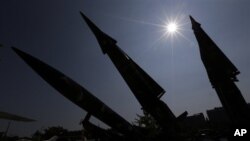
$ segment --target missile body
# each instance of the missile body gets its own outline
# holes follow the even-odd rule
[[[142,109],[151,114],[159,124],[164,130],[169,131],[170,134],[176,131],[175,128],[177,127],[176,118],[175,116],[168,106],[164,102],[159,99],[166,91],[160,86],[141,68],[122,50],[116,45],[117,41],[109,36],[98,28],[91,20],[82,13],[81,15],[86,22],[89,27],[94,34],[104,54],[107,54],[115,66],[120,73],[134,95],[142,107]]]
[[[89,113],[108,125],[119,132],[125,134],[130,133],[132,130],[132,125],[115,112],[105,104],[97,98],[84,88],[68,77],[62,73],[53,68],[39,60],[26,53],[15,48],[12,49],[38,74],[48,83],[58,91],[65,97],[75,104],[79,106],[81,108],[89,112]]]
[[[219,98],[223,106],[229,117],[234,125],[242,125],[249,124],[249,120],[250,118],[249,113],[249,109],[246,102],[237,86],[234,84],[238,80],[236,76],[240,73],[234,65],[219,48],[213,41],[205,32],[201,27],[199,23],[197,22],[190,16],[191,21],[193,30],[199,46],[200,53],[201,59],[204,65],[207,72],[208,77],[213,87],[216,91]]]

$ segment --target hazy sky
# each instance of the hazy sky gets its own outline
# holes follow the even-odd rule
[[[38,120],[29,124],[13,122],[9,131],[9,135],[29,135],[39,129],[43,129],[47,127],[60,125],[68,129],[82,129],[78,122],[87,113],[75,105],[61,95],[41,78],[12,51],[9,47],[14,46],[38,58],[67,75],[87,89],[114,110],[130,122],[134,121],[137,113],[141,113],[141,107],[107,55],[103,54],[94,36],[81,17],[79,11],[83,12],[105,32],[118,41],[118,46],[123,50],[154,79],[167,91],[161,99],[167,103],[176,116],[187,110],[190,115],[205,111],[221,105],[215,92],[212,88],[200,58],[197,42],[192,31],[188,15],[192,15],[200,23],[202,27],[242,73],[237,77],[241,80],[237,84],[247,102],[250,102],[249,88],[250,72],[250,0],[191,0],[185,1],[169,0],[91,0],[6,0],[0,2],[0,43],[4,45],[0,50],[0,111],[13,113]],[[181,27],[180,34],[171,39],[163,35],[165,30],[162,26],[168,19],[177,19]],[[6,129],[8,120],[0,120],[0,132]],[[96,121],[96,125],[102,125],[100,121]]]

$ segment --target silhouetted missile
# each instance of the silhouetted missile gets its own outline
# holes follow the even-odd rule
[[[198,41],[201,58],[205,66],[212,85],[214,86],[214,81],[219,81],[217,80],[222,78],[220,77],[226,77],[234,81],[238,81],[236,77],[240,72],[238,70],[233,64],[218,47],[213,41],[204,31],[200,26],[200,23],[196,22],[191,15],[190,18],[192,24],[192,28]],[[219,74],[220,76],[217,75]]]
[[[96,37],[104,53],[107,53],[110,58],[120,73],[139,102],[144,110],[153,116],[160,125],[166,129],[172,128],[176,124],[175,120],[177,120],[175,116],[166,104],[159,99],[165,93],[164,89],[159,86],[154,80],[135,63],[131,58],[116,45],[116,41],[102,31],[91,21],[82,13],[80,13]]]
[[[26,53],[23,52],[15,48],[12,49],[37,73],[48,83],[57,90],[64,96],[75,104],[79,106],[81,108],[87,111],[100,120],[119,132],[126,134],[126,133],[131,132],[133,126],[129,123],[110,108],[84,88],[62,73],[53,68],[39,60]]]
[[[246,102],[237,86],[235,85],[235,81],[238,81],[236,77],[240,72],[238,70],[219,48],[205,32],[201,27],[199,23],[197,22],[190,16],[190,18],[195,36],[199,45],[200,55],[208,75],[208,77],[220,100],[225,110],[232,121],[234,125],[246,125],[246,124],[250,125],[249,120],[250,118],[249,109]]]
[[[8,113],[4,112],[0,112],[0,119],[12,120],[13,121],[28,122],[34,122],[35,120],[20,116]]]

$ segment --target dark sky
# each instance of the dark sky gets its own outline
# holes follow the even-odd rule
[[[4,45],[0,50],[0,91],[1,95],[0,102],[0,111],[13,113],[35,119],[37,122],[25,124],[13,122],[9,132],[10,135],[29,135],[37,130],[43,129],[49,126],[60,125],[68,129],[82,129],[78,122],[87,113],[62,96],[50,86],[17,56],[9,47],[14,46],[38,58],[64,73],[80,84],[130,122],[134,121],[137,113],[141,113],[140,106],[109,58],[103,54],[94,36],[78,12],[82,11],[105,32],[117,40],[119,46],[166,90],[166,94],[162,98],[169,106],[176,116],[187,110],[190,115],[205,111],[221,105],[215,92],[212,88],[201,60],[196,40],[192,31],[188,16],[191,15],[200,23],[203,28],[242,73],[237,77],[241,80],[237,84],[247,102],[250,102],[249,88],[250,72],[250,27],[250,0],[211,0],[207,1],[193,0],[184,1],[172,0],[104,0],[22,0],[0,1],[0,43]],[[177,35],[173,38],[162,37],[164,29],[160,26],[168,19],[173,19],[178,17],[178,23],[182,25],[180,31],[181,35]],[[0,120],[0,131],[6,130],[7,120]],[[101,121],[95,121],[96,124],[102,126]]]

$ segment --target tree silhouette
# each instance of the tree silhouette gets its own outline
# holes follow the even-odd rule
[[[56,136],[62,135],[68,132],[68,130],[63,128],[64,127],[58,126],[52,126],[54,127],[49,127],[41,131],[37,130],[32,136],[33,139],[36,140],[46,140],[56,135],[58,135]]]
[[[141,115],[137,114],[137,117],[139,117],[134,120],[136,121],[132,123],[135,124],[135,125],[140,127],[141,128],[145,130],[143,131],[147,133],[145,134],[150,137],[154,136],[159,133],[160,127],[155,119],[148,113],[144,111],[143,110],[143,115]]]

